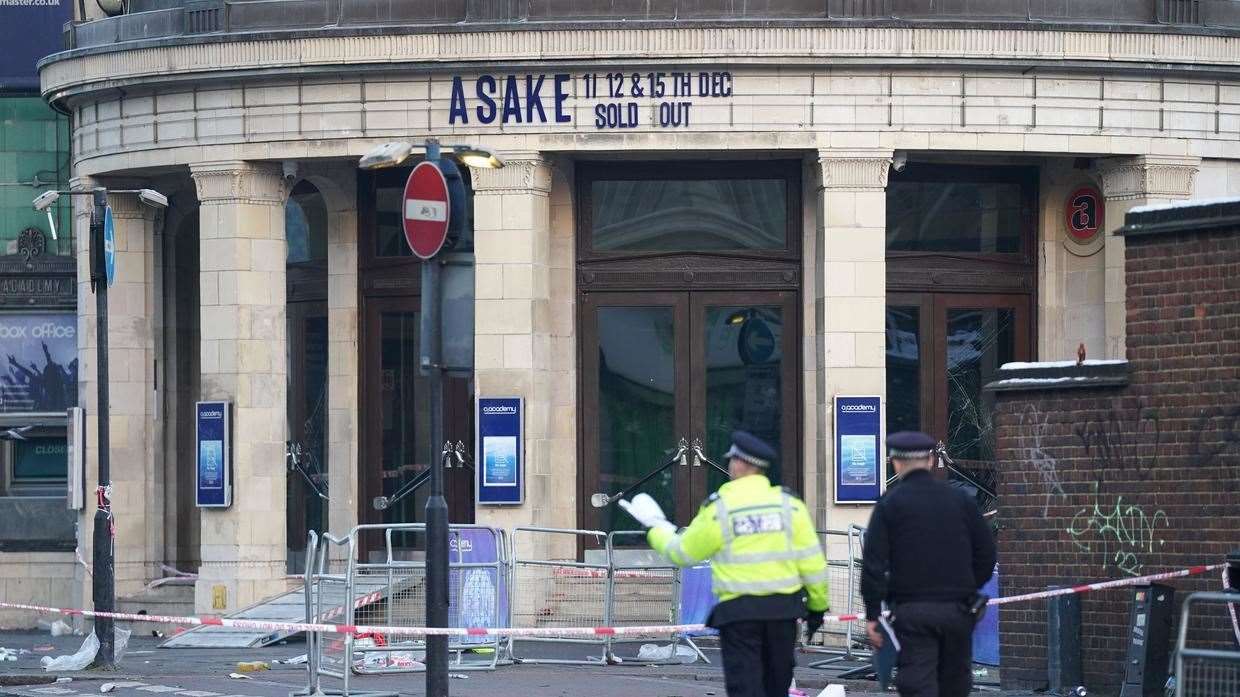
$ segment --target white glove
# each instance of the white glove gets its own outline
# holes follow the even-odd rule
[[[618,505],[646,528],[675,528],[666,518],[660,506],[652,497],[645,493],[641,493],[630,500],[621,500]]]

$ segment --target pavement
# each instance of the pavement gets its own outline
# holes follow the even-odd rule
[[[18,661],[0,662],[0,697],[80,697],[99,694],[102,683],[116,684],[112,697],[285,697],[306,687],[307,666],[277,663],[306,653],[306,644],[297,638],[271,647],[251,649],[160,649],[148,628],[137,628],[116,672],[93,670],[48,674],[41,668],[40,657],[75,653],[84,637],[51,637],[47,631],[0,631],[0,647],[19,651]],[[718,650],[708,638],[699,642],[710,664],[701,661],[686,665],[564,665],[536,663],[502,665],[493,671],[451,669],[450,691],[456,697],[725,697]],[[806,664],[827,658],[819,654],[798,653],[797,686],[814,697],[830,683],[844,684],[848,695],[880,695],[876,682],[841,680],[837,677],[846,670],[864,665],[859,662],[837,662],[818,670]],[[349,692],[417,696],[425,695],[423,673],[352,676]],[[973,695],[980,697],[1026,697],[1029,692],[998,692],[998,669],[988,667]],[[554,657],[582,655],[584,647],[521,644],[520,655]],[[261,661],[269,664],[271,669],[247,674],[245,679],[229,678],[240,662]],[[324,690],[339,688],[338,680],[322,677]]]

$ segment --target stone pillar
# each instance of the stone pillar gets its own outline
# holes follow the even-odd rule
[[[140,202],[135,194],[109,194],[115,228],[116,274],[114,285],[109,289],[109,348],[112,501],[116,522],[117,597],[139,591],[149,578],[159,577],[158,565],[163,561],[163,473],[156,456],[157,411],[155,388],[156,331],[160,325],[156,297],[161,288],[156,267],[156,210]]]
[[[817,414],[820,437],[818,452],[816,495],[819,509],[828,511],[822,523],[831,529],[842,529],[851,523],[866,524],[869,506],[832,506],[834,484],[834,435],[831,414],[833,398],[837,395],[881,395],[885,397],[885,305],[886,301],[885,268],[886,199],[885,191],[892,154],[891,150],[847,151],[820,150],[819,155],[822,183],[818,220],[820,228],[817,247],[821,252],[821,265],[817,275],[815,324],[821,332],[816,350],[817,376]]]
[[[201,512],[201,566],[195,592],[195,606],[198,612],[232,612],[283,588],[286,563],[285,442],[287,438],[286,407],[286,357],[284,187],[279,166],[228,160],[190,165],[200,204],[201,399],[232,401],[232,443],[233,501],[230,509],[206,509]]]
[[[322,175],[309,177],[323,195],[328,209],[328,320],[329,334],[328,357],[328,433],[327,456],[329,504],[328,525],[334,535],[343,536],[358,523],[358,506],[359,400],[359,333],[360,321],[358,301],[357,169],[350,163],[345,166],[331,168]]]
[[[553,258],[550,227],[552,168],[538,153],[506,154],[506,167],[496,170],[473,170],[476,272],[475,357],[475,386],[479,396],[517,396],[525,398],[525,505],[515,507],[478,509],[476,519],[479,523],[508,527],[527,524],[574,528],[576,487],[575,405],[564,383],[573,379],[572,322],[552,320],[572,316],[571,260]],[[556,244],[556,256],[571,254],[571,245]]]
[[[1098,170],[1106,203],[1105,218],[1106,233],[1103,251],[1105,259],[1105,319],[1107,356],[1097,358],[1122,359],[1126,357],[1125,238],[1112,234],[1124,224],[1124,214],[1133,207],[1191,198],[1195,176],[1201,164],[1200,158],[1150,155],[1125,158],[1107,158],[1099,163]]]
[[[115,278],[108,294],[110,407],[110,474],[116,530],[114,555],[117,598],[136,592],[153,576],[162,557],[162,473],[155,472],[154,421],[154,358],[153,327],[156,322],[153,305],[155,211],[130,194],[110,194],[115,234]],[[93,444],[98,430],[98,374],[96,297],[90,282],[90,196],[74,196],[74,238],[78,271],[78,298],[79,404],[86,410],[88,442]],[[91,561],[95,489],[98,484],[98,447],[87,446],[86,476],[87,504],[79,518],[79,548],[84,560]],[[80,569],[77,575],[84,603],[90,601],[90,578]],[[74,179],[72,187],[87,189],[108,184],[90,178]]]

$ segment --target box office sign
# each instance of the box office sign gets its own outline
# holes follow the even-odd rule
[[[77,317],[71,313],[50,313],[46,314],[12,314],[0,316],[0,413],[37,412],[62,412],[77,402],[78,364],[77,349]]]
[[[649,126],[664,128],[689,128],[693,123],[693,106],[700,101],[727,99],[733,96],[733,75],[727,71],[629,71],[574,74],[486,74],[470,78],[453,75],[447,125],[573,124],[576,111],[567,104],[573,96],[578,107],[584,106],[591,125],[600,130],[625,129]]]
[[[881,399],[876,396],[836,396],[834,403],[835,439],[835,503],[871,503],[877,501],[882,494],[883,476],[882,467],[883,459],[879,455],[879,444],[881,433]]]
[[[199,508],[226,508],[231,506],[232,500],[231,463],[231,416],[230,403],[225,401],[202,401],[196,403],[196,503]]]
[[[486,505],[518,505],[524,501],[523,442],[523,399],[514,397],[504,398],[481,398],[477,399],[476,470],[476,503]]]

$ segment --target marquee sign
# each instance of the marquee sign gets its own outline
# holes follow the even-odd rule
[[[447,125],[573,124],[575,110],[566,105],[570,96],[587,106],[588,122],[598,130],[625,129],[647,126],[666,128],[687,128],[693,124],[693,106],[699,101],[728,98],[733,95],[733,75],[727,71],[625,71],[574,75],[566,73],[550,74],[497,75],[485,74],[472,79],[453,76]]]

